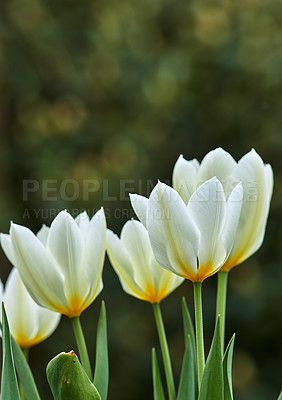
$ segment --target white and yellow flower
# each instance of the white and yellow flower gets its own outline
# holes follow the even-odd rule
[[[108,229],[107,232],[107,251],[111,262],[120,280],[123,289],[129,294],[140,299],[145,300],[151,303],[157,303],[167,296],[183,282],[182,278],[166,270],[159,265],[154,256],[151,246],[147,230],[139,221],[131,220],[126,223],[122,230],[120,238]]]
[[[130,195],[133,208],[141,221],[147,229],[154,254],[158,262],[166,269],[193,282],[202,281],[219,270],[228,257],[234,242],[240,215],[242,202],[242,186],[239,182],[226,199],[222,185],[218,179],[214,177],[201,185],[192,195],[186,205],[176,190],[160,182],[156,186],[148,199],[135,194]]]
[[[106,225],[104,212],[101,208],[90,221],[85,211],[74,219],[65,211],[60,212],[54,220],[49,228],[44,226],[36,236],[28,228],[11,223],[10,235],[1,234],[1,243],[4,251],[12,264],[16,266],[24,283],[34,300],[40,305],[71,317],[77,316],[92,303],[102,289],[102,272],[104,261],[106,242]]]
[[[186,204],[187,204],[193,192],[205,181],[215,176],[217,177],[223,186],[226,199],[228,197],[232,189],[238,182],[242,182],[243,190],[243,196],[242,209],[236,234],[231,251],[222,268],[224,270],[229,270],[233,267],[241,263],[258,250],[263,241],[273,188],[273,173],[270,164],[264,164],[260,156],[253,149],[241,158],[237,164],[231,155],[220,148],[219,148],[208,153],[204,158],[200,164],[197,160],[187,161],[181,155],[175,165],[173,173],[173,186],[178,192]]]
[[[11,332],[15,339],[22,348],[29,348],[41,342],[51,335],[55,330],[59,323],[61,315],[59,314],[41,307],[32,299],[22,281],[16,268],[13,268],[10,273],[4,289],[1,280],[0,283],[0,298],[4,303],[8,318]]]

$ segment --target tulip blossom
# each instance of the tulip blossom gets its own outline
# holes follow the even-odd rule
[[[22,281],[16,268],[13,268],[9,276],[4,289],[1,280],[0,283],[0,296],[5,305],[11,332],[15,339],[22,348],[29,348],[44,340],[52,334],[57,327],[59,323],[61,315],[41,307],[32,299]]]
[[[122,230],[120,240],[111,230],[107,230],[107,249],[110,260],[115,270],[118,275],[123,288],[127,293],[140,299],[153,303],[158,303],[183,282],[182,278],[166,270],[159,265],[154,256],[151,246],[148,233],[144,226],[138,221],[131,220],[126,223]]]
[[[224,264],[221,270],[229,270],[233,267],[241,263],[258,250],[263,241],[272,193],[273,185],[273,175],[271,166],[269,164],[265,165],[259,155],[253,149],[240,159],[238,163],[233,159],[231,155],[220,148],[208,153],[204,158],[200,164],[197,160],[187,161],[181,155],[175,165],[173,173],[173,186],[178,192],[186,204],[187,204],[192,194],[200,184],[214,176],[217,177],[223,186],[226,199],[228,197],[232,189],[238,182],[242,182],[243,194],[242,208],[236,233],[231,251]]]
[[[242,202],[242,186],[239,182],[226,200],[223,187],[219,180],[215,177],[200,185],[190,198],[187,205],[176,191],[163,183],[159,182],[153,190],[149,199],[135,194],[131,195],[132,205],[137,215],[143,223],[147,227],[153,251],[158,262],[165,268],[180,276],[195,282],[201,282],[220,268],[228,257],[233,245],[240,215]]]
[[[1,243],[4,251],[9,259],[17,268],[24,283],[34,300],[40,305],[71,317],[79,316],[94,300],[102,289],[102,272],[104,260],[106,241],[106,225],[103,208],[90,220],[85,212],[74,219],[65,211],[60,212],[54,220],[49,228],[44,226],[36,236],[28,228],[11,223],[10,235],[1,234]]]

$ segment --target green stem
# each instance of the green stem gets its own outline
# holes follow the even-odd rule
[[[164,326],[161,311],[159,303],[154,303],[152,304],[159,337],[162,354],[164,365],[167,384],[169,397],[169,400],[175,400],[176,395],[175,392],[174,382],[172,368],[167,341]]]
[[[226,306],[227,285],[228,279],[228,271],[219,271],[218,274],[217,298],[216,317],[220,314],[220,326],[221,342],[221,346],[222,356],[224,352],[225,338],[225,328]]]
[[[92,379],[92,373],[89,358],[85,340],[80,321],[80,317],[76,315],[76,317],[71,318],[73,330],[78,348],[81,361],[83,367],[90,379],[91,381]]]
[[[20,399],[23,400],[25,400],[25,396],[24,389],[21,382],[19,384]],[[28,361],[29,349],[27,348],[23,348],[21,349],[27,361]]]
[[[195,313],[196,335],[197,358],[198,376],[199,388],[201,383],[205,365],[204,341],[203,326],[202,303],[202,282],[193,282],[194,292],[194,305]]]

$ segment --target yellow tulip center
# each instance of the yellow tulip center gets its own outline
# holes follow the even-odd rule
[[[39,343],[43,340],[43,337],[41,333],[38,334],[32,338],[28,338],[27,336],[23,334],[19,334],[15,336],[15,339],[21,348],[29,348]]]

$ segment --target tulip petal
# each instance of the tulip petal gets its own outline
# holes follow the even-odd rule
[[[13,261],[18,270],[25,285],[36,302],[41,305],[51,309],[52,310],[57,310],[62,306],[67,306],[66,299],[64,295],[63,276],[58,270],[54,262],[50,257],[49,253],[36,236],[27,228],[12,223],[10,232],[14,253]],[[8,259],[10,255],[7,253]]]
[[[102,274],[105,256],[106,244],[106,221],[104,211],[102,207],[91,219],[88,225],[88,230],[86,240],[85,256],[84,261],[85,267],[84,267],[86,279],[90,284],[90,291],[85,301],[89,304],[96,298],[103,288],[102,279]],[[86,231],[86,226],[84,225],[85,233]]]
[[[242,208],[236,236],[232,250],[226,263],[223,269],[229,269],[242,262],[254,253],[261,244],[264,234],[265,226],[269,208],[269,203],[271,195],[273,178],[271,168],[266,170],[262,160],[255,150],[252,150],[241,158],[235,171],[232,176],[234,182],[242,181],[244,195],[243,197]],[[266,183],[266,175],[268,181]]]
[[[216,176],[221,183],[225,191],[228,190],[229,181],[229,177],[235,169],[237,165],[236,161],[233,158],[229,153],[225,151],[221,148],[218,148],[209,152],[204,158],[199,168],[198,175],[198,185],[215,176]]]
[[[0,239],[1,237],[1,244],[2,248],[10,262],[14,265],[16,264],[16,260],[14,252],[13,245],[11,240],[11,236],[9,234],[5,234],[1,233]]]
[[[148,261],[153,255],[148,233],[146,229],[140,222],[135,220],[130,220],[132,221],[127,221],[122,230],[121,235],[121,242],[126,249],[130,255],[133,269],[134,280],[140,287],[145,288],[150,285],[153,286],[154,282],[152,273]]]
[[[150,195],[147,216],[148,231],[153,251],[158,262],[165,268],[179,275],[190,279],[194,279],[197,272],[197,255],[200,239],[200,233],[196,225],[189,217],[185,204],[177,192],[173,189],[163,183],[159,182]]]
[[[188,161],[184,159],[183,155],[180,155],[174,167],[172,177],[173,187],[180,195],[186,204],[188,203],[189,199],[194,191],[196,190],[197,186],[197,171],[199,167],[199,164],[197,160]]]
[[[61,318],[61,314],[54,312],[44,308],[38,307],[37,312],[37,314],[38,336],[42,338],[41,340],[43,340],[50,336],[56,329],[59,323]]]
[[[52,255],[65,278],[64,292],[70,306],[70,308],[79,308],[82,303],[89,292],[89,285],[85,276],[81,273],[83,265],[83,261],[85,246],[79,227],[72,217],[65,211],[61,211],[51,224],[47,244],[47,249]]]
[[[145,292],[148,301],[158,302],[165,297],[178,286],[183,282],[183,278],[182,278],[160,266],[155,257],[152,250],[147,230],[139,221],[131,220],[126,223],[123,228],[121,234],[121,241],[130,255],[134,274],[134,282]]]
[[[222,234],[222,240],[224,244],[226,250],[226,254],[229,255],[233,245],[238,226],[242,206],[243,192],[243,187],[240,182],[233,190],[230,195],[227,202],[227,214],[225,223]]]
[[[226,216],[226,200],[222,185],[218,179],[214,177],[203,184],[194,192],[189,201],[187,208],[189,214],[201,232],[201,240],[198,254],[199,268],[199,280],[203,279],[209,275],[213,274],[220,266],[223,262],[226,256],[226,251],[222,242],[221,236]]]
[[[133,267],[130,260],[130,256],[128,252],[121,241],[116,234],[114,234],[111,230],[107,229],[107,250],[110,261],[118,276],[122,286],[125,292],[129,294],[139,298],[143,298],[142,288],[138,288],[137,284],[134,280],[134,274]]]
[[[18,271],[14,267],[8,277],[5,287],[4,297],[5,307],[8,317],[11,332],[17,341],[22,338],[29,339],[36,335],[37,327],[36,312],[34,312],[35,304],[25,288],[25,287],[21,280]]]
[[[49,234],[49,230],[50,228],[45,225],[43,225],[41,229],[37,232],[37,237],[46,248],[48,236]]]
[[[256,230],[257,234],[252,246],[249,250],[249,254],[251,255],[257,251],[261,247],[265,234],[267,220],[269,212],[270,204],[273,188],[273,172],[271,167],[269,164],[264,167],[265,183],[265,195],[263,207],[261,213],[256,220],[257,226]]]
[[[147,217],[148,201],[149,199],[143,196],[135,194],[129,194],[132,206],[137,216],[144,226],[147,228],[147,223],[146,219]]]
[[[88,233],[89,223],[89,217],[85,210],[84,212],[80,213],[75,219],[75,221],[80,229],[83,236],[86,237]]]

